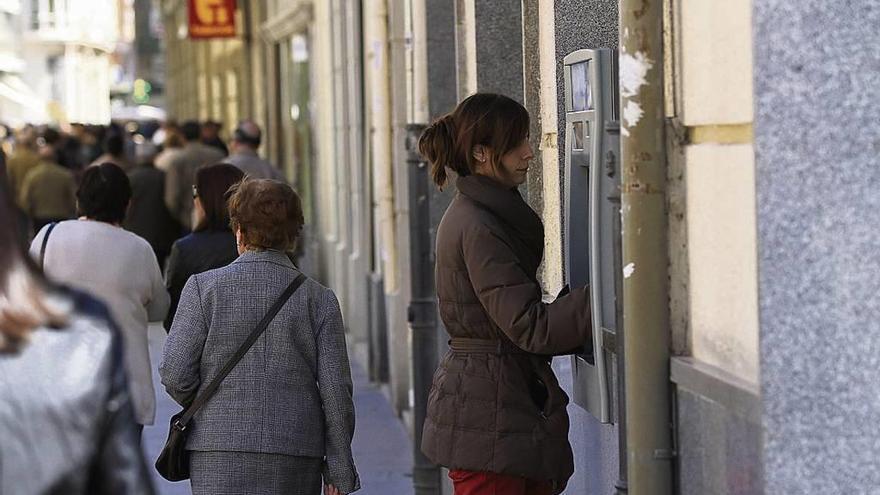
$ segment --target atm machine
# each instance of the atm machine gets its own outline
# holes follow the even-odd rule
[[[609,49],[577,50],[564,57],[565,122],[564,174],[565,264],[566,282],[573,287],[590,284],[593,332],[592,348],[572,357],[573,381],[573,401],[589,412],[601,423],[613,423],[614,372],[613,365],[618,354],[617,335],[621,327],[619,305],[622,283],[620,244],[620,184],[619,105],[617,77],[617,51]]]

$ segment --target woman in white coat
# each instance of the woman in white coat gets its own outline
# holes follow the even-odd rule
[[[136,421],[141,425],[153,424],[155,417],[155,396],[148,347],[148,323],[162,321],[168,311],[169,299],[156,258],[148,242],[121,227],[131,196],[131,187],[125,172],[115,164],[106,163],[86,169],[77,192],[77,207],[79,218],[47,225],[41,229],[31,244],[30,253],[43,268],[46,275],[52,280],[90,293],[106,303],[123,336],[125,363]]]

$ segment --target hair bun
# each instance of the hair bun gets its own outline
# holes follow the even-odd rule
[[[447,180],[445,167],[450,166],[453,158],[456,131],[455,120],[451,114],[447,114],[433,121],[423,132],[418,143],[419,152],[425,159],[431,163],[432,168],[431,173],[433,181],[442,189]]]

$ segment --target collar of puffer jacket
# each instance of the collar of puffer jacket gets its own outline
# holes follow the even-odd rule
[[[524,200],[516,188],[507,188],[498,182],[488,177],[481,175],[473,174],[457,178],[456,185],[459,192],[488,210],[501,220],[510,231],[527,244],[533,257],[537,257],[536,268],[543,254],[544,240],[544,231],[543,224],[540,218]]]

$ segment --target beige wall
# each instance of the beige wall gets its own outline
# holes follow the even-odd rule
[[[684,125],[691,126],[748,123],[752,121],[753,110],[752,99],[751,0],[708,1],[704,0],[681,0],[674,3],[678,6],[675,34],[678,44],[676,52],[679,56],[676,71],[679,104],[679,117]]]
[[[702,361],[722,368],[754,383],[758,381],[758,342],[754,160],[752,144],[723,145],[708,143],[688,146],[685,154],[687,181],[687,206],[690,317],[693,355]]]
[[[753,383],[758,381],[758,334],[755,188],[751,123],[753,114],[751,32],[751,1],[708,2],[701,0],[670,2],[673,30],[666,43],[672,43],[669,80],[674,89],[668,112],[674,116],[670,151],[670,217],[672,322],[677,351],[723,369]]]

